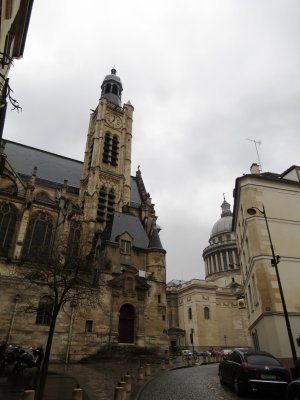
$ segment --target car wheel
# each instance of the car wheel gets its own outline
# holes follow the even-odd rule
[[[221,369],[219,369],[219,380],[221,385],[224,385],[225,384],[222,373]]]
[[[241,385],[237,375],[235,375],[234,378],[234,390],[237,395],[243,395],[245,391]]]

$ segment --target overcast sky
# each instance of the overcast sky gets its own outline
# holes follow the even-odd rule
[[[130,100],[135,109],[134,114],[132,160],[132,176],[140,164],[145,185],[154,202],[159,224],[162,228],[161,238],[167,253],[167,279],[181,279],[204,278],[203,249],[207,246],[212,226],[220,217],[223,193],[233,209],[232,194],[236,178],[248,172],[251,164],[258,161],[254,144],[246,138],[262,142],[258,149],[263,171],[282,172],[295,163],[299,165],[300,133],[300,0],[132,0],[122,1],[84,0],[35,0],[23,59],[15,61],[10,74],[10,83],[23,109],[22,113],[8,110],[4,138],[83,161],[90,110],[97,106],[102,81],[114,65],[123,83],[123,102]]]

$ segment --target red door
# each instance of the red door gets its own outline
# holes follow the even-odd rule
[[[134,307],[129,304],[125,304],[121,307],[120,311],[119,322],[119,340],[118,338],[119,343],[133,343],[134,341]]]

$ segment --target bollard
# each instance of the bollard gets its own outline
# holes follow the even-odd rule
[[[78,383],[77,386],[77,387],[72,390],[72,400],[82,400],[83,396],[83,391],[80,387]]]
[[[24,390],[22,398],[24,400],[34,400],[35,394],[35,390],[27,389],[29,390]]]
[[[161,365],[161,370],[165,370],[165,360],[162,360]]]
[[[137,379],[139,380],[143,380],[144,378],[144,367],[142,366],[141,365],[138,369],[138,375]]]
[[[122,400],[126,400],[126,382],[123,378],[122,376],[121,379],[119,382],[118,386],[123,388],[122,396]]]
[[[123,387],[117,386],[116,388],[115,386],[114,399],[115,400],[123,400],[123,395],[124,391]]]
[[[150,376],[151,374],[151,365],[150,364],[146,364],[145,373],[146,376]]]
[[[125,388],[126,393],[130,393],[132,389],[132,378],[128,371],[126,375],[125,373],[124,379],[126,383]]]

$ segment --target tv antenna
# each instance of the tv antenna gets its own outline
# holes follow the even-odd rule
[[[261,145],[262,141],[261,143],[261,140],[257,141],[256,140],[247,138],[246,140],[250,141],[254,143],[257,155],[260,171],[262,171],[262,165],[260,159],[258,150],[257,145]]]

